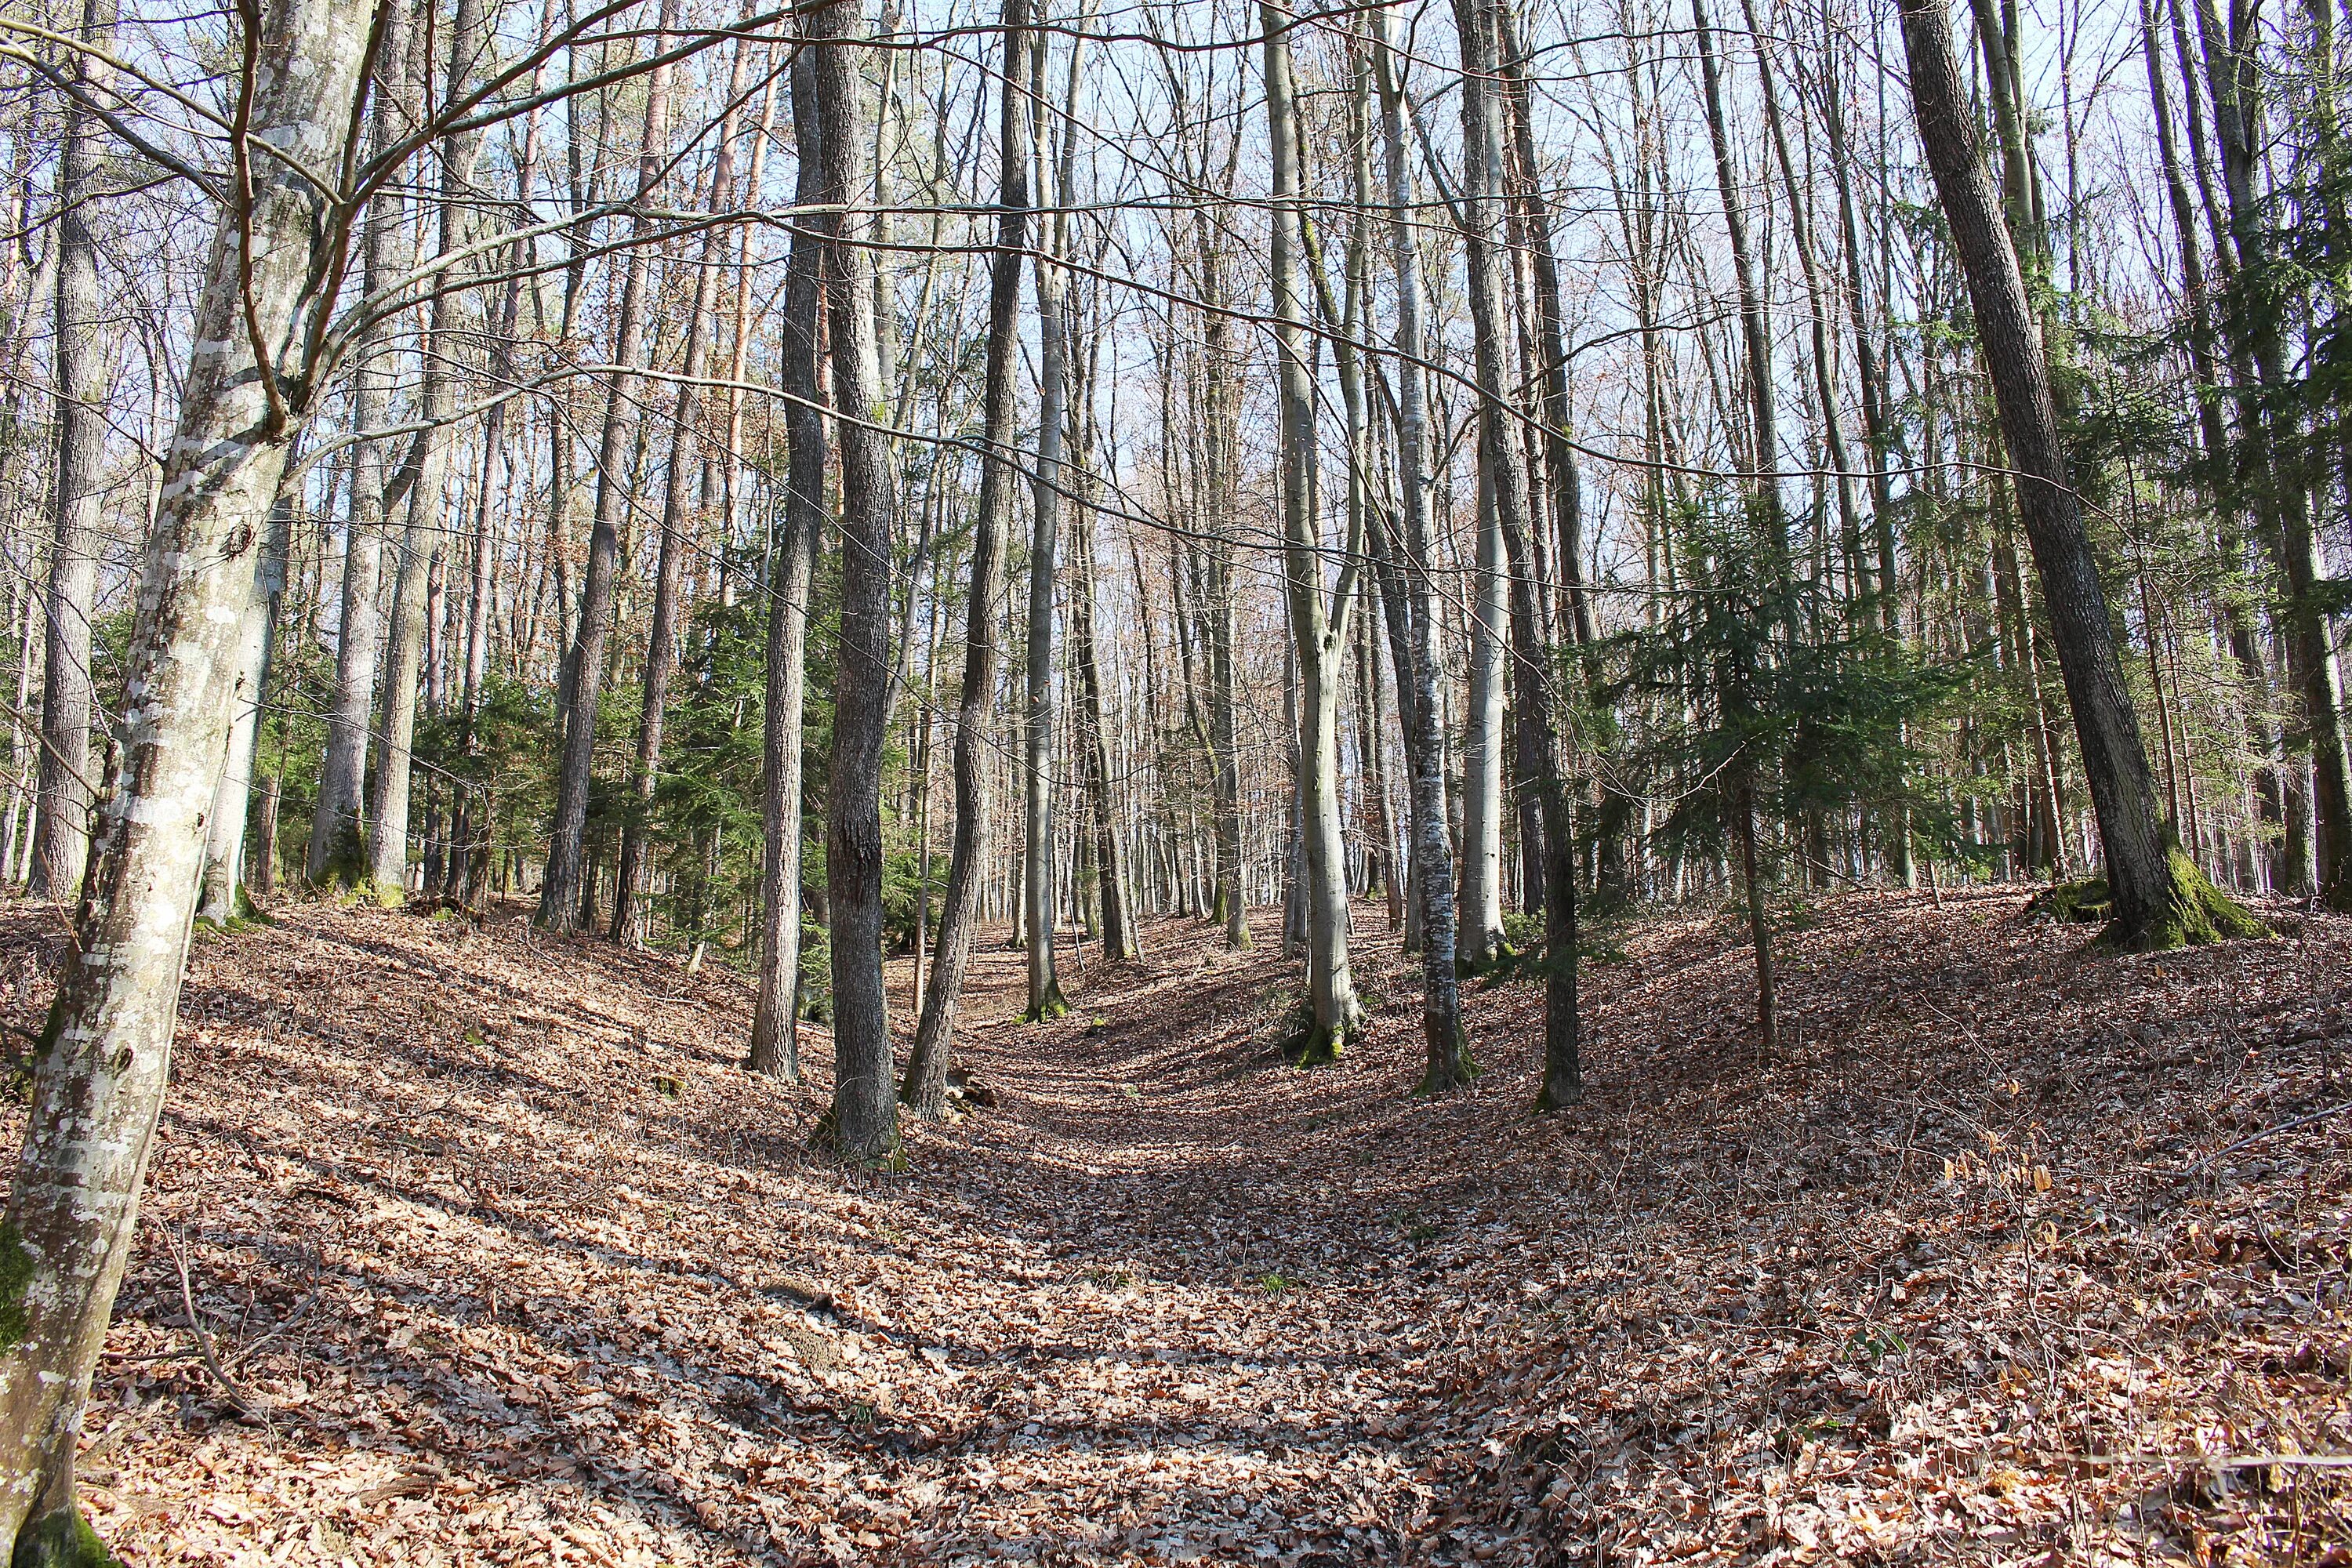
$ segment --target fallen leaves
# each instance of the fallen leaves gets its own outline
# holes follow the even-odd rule
[[[142,1248],[93,1394],[83,1468],[91,1518],[128,1562],[953,1563],[1013,1555],[1068,1563],[1719,1562],[1924,1554],[1994,1562],[2179,1553],[2309,1561],[2341,1527],[2343,1473],[2300,1458],[2352,1452],[2346,1401],[2347,1171],[2337,1120],[2263,1131],[2338,1102],[2352,927],[2315,915],[2296,940],[2126,962],[2088,955],[2076,931],[2014,923],[2015,894],[1838,898],[1788,937],[1790,1038],[1765,1054],[1741,1030],[1748,954],[1725,923],[1661,920],[1626,932],[1623,963],[1592,967],[1586,1105],[1531,1120],[1539,1001],[1525,985],[1467,993],[1480,1085],[1441,1101],[1412,1100],[1418,1020],[1391,1003],[1337,1068],[1292,1072],[1260,1040],[1282,961],[1217,955],[1214,932],[1173,921],[1150,928],[1144,967],[1089,973],[1077,1017],[1018,1026],[1018,956],[980,947],[957,1120],[910,1131],[911,1176],[849,1173],[806,1152],[829,1063],[822,1032],[803,1031],[808,1086],[753,1079],[735,1065],[748,996],[721,972],[527,932],[309,907],[199,951],[147,1210],[186,1235],[187,1297],[164,1247]],[[13,1005],[32,1016],[54,938],[28,910],[0,927]],[[1359,949],[1370,989],[1409,997],[1412,971],[1378,939]],[[198,1327],[252,1405],[241,1417],[194,1348]]]

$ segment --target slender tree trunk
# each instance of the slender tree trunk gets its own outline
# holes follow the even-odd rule
[[[73,1459],[85,1401],[137,1222],[139,1189],[165,1086],[184,960],[198,891],[205,833],[236,700],[244,616],[256,580],[248,554],[260,543],[304,407],[286,396],[309,383],[281,376],[299,364],[320,275],[341,269],[320,250],[338,231],[318,185],[283,163],[250,153],[255,142],[310,150],[345,144],[368,40],[368,8],[347,0],[287,0],[261,10],[239,74],[252,85],[247,138],[231,145],[236,206],[223,218],[206,265],[179,417],[167,447],[159,515],[143,556],[127,662],[130,689],[141,694],[100,824],[77,927],[36,1068],[31,1110],[0,1237],[12,1324],[0,1362],[0,1540],[18,1564],[88,1563],[91,1545],[74,1502]]]
[[[356,887],[366,874],[364,791],[371,722],[383,628],[380,605],[388,449],[381,441],[362,443],[354,449],[345,519],[346,532],[333,688],[305,864],[305,877],[313,884],[345,889]],[[380,156],[408,130],[405,107],[414,89],[405,69],[406,6],[385,5],[382,37],[374,58],[377,84],[369,132],[372,152]],[[373,294],[407,268],[407,225],[397,196],[380,193],[368,204],[363,230],[363,285]],[[383,426],[389,401],[389,330],[380,323],[352,347],[352,422],[362,433]]]
[[[2243,422],[2250,453],[2246,464],[2273,520],[2263,531],[2288,589],[2283,613],[2288,664],[2302,700],[2294,740],[2312,759],[2312,798],[2320,840],[2305,881],[2303,867],[2289,868],[2297,892],[2314,891],[2333,909],[2352,911],[2352,761],[2344,729],[2344,694],[2330,616],[2319,598],[2326,568],[2311,517],[2297,418],[2284,394],[2290,385],[2282,327],[2289,313],[2288,302],[2272,296],[2278,284],[2258,182],[2261,157],[2259,80],[2246,7],[2233,6],[2227,34],[2210,0],[2198,0],[2198,21],[2205,52],[2240,290],[2245,297],[2232,319],[2241,326],[2264,397],[2247,410]]]
[[[425,427],[415,435],[394,489],[405,491],[407,508],[383,686],[381,748],[368,810],[369,880],[377,900],[395,907],[406,898],[412,752],[420,696],[425,687],[431,565],[436,551],[448,532],[444,495],[454,436],[446,426],[457,405],[475,333],[476,305],[471,290],[449,288],[433,298],[416,414]],[[439,255],[451,254],[470,240],[469,201],[481,134],[469,132],[445,138],[440,148],[441,184],[437,216]],[[455,101],[471,89],[484,20],[481,0],[458,0],[450,24],[444,102]]]
[[[1758,279],[1758,266],[1749,236],[1743,196],[1723,105],[1714,35],[1703,0],[1691,0],[1704,100],[1722,207],[1733,258],[1740,318],[1752,439],[1748,476],[1759,525],[1765,531],[1770,578],[1776,595],[1785,591],[1790,581],[1788,529],[1780,481],[1777,403],[1765,299]]]
[[[58,155],[54,353],[58,467],[51,489],[52,550],[46,605],[46,657],[41,714],[41,751],[30,892],[69,904],[80,894],[91,829],[92,619],[99,577],[100,476],[107,416],[106,371],[97,342],[103,313],[91,218],[103,187],[101,127],[89,99],[104,103],[109,72],[93,56],[112,50],[117,0],[83,0],[79,33],[87,49],[72,52],[68,70],[76,90],[67,97]]]
[[[983,396],[982,458],[969,579],[966,646],[953,760],[956,796],[955,827],[929,984],[901,1096],[919,1116],[938,1117],[961,996],[991,826],[990,731],[994,714],[1003,594],[1003,536],[1015,500],[1018,470],[1012,458],[1018,412],[1015,383],[1021,262],[1027,243],[1029,202],[1028,0],[1003,0],[1000,115],[1000,182],[996,238],[990,262],[990,310]]]
[[[1471,632],[1470,711],[1465,750],[1465,863],[1460,917],[1465,964],[1475,971],[1495,962],[1502,947],[1502,875],[1504,660],[1508,631],[1506,536],[1516,528],[1524,541],[1529,514],[1525,468],[1519,458],[1501,254],[1503,130],[1491,0],[1457,0],[1454,7],[1464,54],[1462,115],[1469,186],[1462,205],[1476,377],[1479,389],[1477,584]]]
[[[794,230],[788,259],[778,356],[789,451],[784,505],[768,581],[761,943],[749,1063],[752,1071],[798,1079],[796,1004],[801,959],[803,717],[809,603],[815,562],[827,521],[824,489],[827,465],[819,342],[823,294],[823,238],[811,225]],[[800,49],[792,65],[792,106],[799,164],[794,199],[804,208],[824,199],[822,146],[824,127],[813,81],[814,51]]]
[[[1347,637],[1362,542],[1351,537],[1329,603],[1326,605],[1320,529],[1315,508],[1317,450],[1314,378],[1307,358],[1307,304],[1300,271],[1307,242],[1300,203],[1305,195],[1289,34],[1291,16],[1272,0],[1260,1],[1269,134],[1273,151],[1272,272],[1281,438],[1280,478],[1286,607],[1300,700],[1297,775],[1311,1027],[1299,1046],[1302,1063],[1334,1060],[1362,1017],[1349,966],[1350,912],[1339,784],[1339,702],[1345,682]],[[1361,454],[1350,439],[1350,519],[1360,523]],[[1356,381],[1352,353],[1341,366],[1347,383]]]
[[[643,358],[652,220],[641,215],[632,218],[634,244],[627,252],[615,335],[614,363],[599,452],[594,519],[580,601],[577,635],[566,660],[562,695],[563,726],[553,826],[536,921],[541,928],[557,932],[582,930],[585,832],[606,644],[614,619],[615,567],[621,518],[627,503],[637,418],[635,405],[636,368]],[[666,169],[669,67],[662,66],[648,71],[637,184],[638,202],[651,200]],[[664,0],[654,47],[659,49],[677,28],[680,0]]]
[[[199,917],[224,926],[244,912],[248,904],[243,890],[248,808],[271,668],[274,633],[284,590],[292,525],[293,497],[282,493],[271,509],[266,536],[255,561],[256,579],[240,635],[237,699],[222,773],[209,818]]]
[[[1055,931],[1057,917],[1054,874],[1055,721],[1052,681],[1055,584],[1066,422],[1068,343],[1064,314],[1066,279],[1055,262],[1066,241],[1067,219],[1057,219],[1034,261],[1039,342],[1039,424],[1034,499],[1024,679],[1026,715],[1024,838],[1028,999],[1024,1020],[1045,1022],[1069,1012],[1055,973]],[[1062,206],[1068,206],[1074,173],[1068,132],[1074,126],[1073,101],[1066,98],[1061,122],[1065,133],[1057,167]],[[1084,39],[1073,40],[1068,88],[1074,95]],[[1041,153],[1053,146],[1052,127],[1043,127],[1035,140]]]
[[[1105,963],[1129,963],[1139,956],[1129,889],[1129,868],[1113,805],[1113,764],[1096,636],[1094,607],[1095,580],[1094,510],[1087,507],[1073,535],[1072,655],[1078,681],[1088,796],[1094,826],[1101,910],[1100,934]]]
[[[684,571],[693,547],[688,522],[688,486],[699,444],[694,432],[700,403],[696,384],[704,371],[724,225],[707,228],[692,300],[685,323],[681,371],[672,406],[672,437],[666,478],[653,611],[647,646],[631,796],[623,828],[611,938],[635,947],[643,941],[641,906],[653,795],[662,760],[668,691],[680,662],[679,626],[685,612]],[[738,43],[718,134],[708,205],[712,213],[723,211],[731,203],[736,102],[742,97],[749,47]]]
[[[2193,201],[2180,163],[2170,112],[2168,78],[2152,0],[2139,0],[2141,36],[2159,156],[2180,265],[2200,441],[2206,459],[2217,474],[2226,472],[2231,454],[2221,416],[2221,371],[2214,350],[2213,307],[2205,270]],[[2274,836],[2270,853],[2270,881],[2274,888],[2288,881],[2283,853],[2284,807],[2279,764],[2279,738],[2258,697],[2271,688],[2249,606],[2235,594],[2223,597],[2227,647],[2255,701],[2245,704],[2248,743],[2257,761],[2253,782],[2258,820]],[[2244,553],[2239,499],[2216,485],[2215,511],[2220,523],[2219,552],[2231,572],[2242,570]]]
[[[1384,168],[1397,297],[1396,345],[1400,362],[1396,459],[1404,529],[1402,549],[1411,634],[1407,658],[1400,666],[1400,700],[1411,689],[1405,719],[1412,800],[1413,882],[1423,963],[1423,1029],[1427,1061],[1421,1091],[1440,1094],[1465,1086],[1476,1072],[1461,1026],[1453,900],[1454,864],[1447,831],[1445,752],[1433,626],[1435,614],[1430,572],[1433,557],[1424,458],[1426,434],[1421,365],[1426,352],[1413,192],[1409,171],[1404,99],[1392,45],[1393,13],[1385,7],[1375,13],[1373,47],[1381,106]]]

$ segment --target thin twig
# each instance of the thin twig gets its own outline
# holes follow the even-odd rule
[[[210,1338],[201,1324],[194,1301],[189,1270],[184,1254],[170,1226],[164,1227],[165,1243],[176,1268],[181,1297],[190,1329],[206,1368],[241,1414],[261,1415],[265,1404],[245,1391],[224,1368]]]
[[[2293,1130],[2326,1120],[2352,1110],[2352,1102],[2347,1102],[2279,1123],[2242,1139],[2192,1163],[2187,1170],[2195,1171],[2224,1156],[2276,1134]]]
[[[2221,1455],[2192,1452],[2178,1454],[2139,1454],[2095,1455],[2045,1453],[2035,1457],[2044,1462],[2103,1466],[2173,1466],[2191,1464],[2217,1468],[2261,1468],[2275,1467],[2318,1468],[2352,1468],[2352,1454],[2289,1455],[2284,1454]]]

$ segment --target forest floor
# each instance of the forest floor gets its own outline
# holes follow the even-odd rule
[[[2352,1562],[2352,1117],[2285,1124],[2352,1100],[2352,921],[2283,913],[2284,938],[2147,959],[2102,955],[2081,929],[2025,922],[2021,889],[1829,898],[1793,918],[1784,946],[1784,1042],[1759,1051],[1738,931],[1711,912],[1641,919],[1589,965],[1588,1100],[1568,1114],[1531,1117],[1541,999],[1528,983],[1467,991],[1477,1088],[1420,1101],[1415,984],[1374,909],[1359,915],[1372,1026],[1336,1068],[1294,1072],[1273,1047],[1293,981],[1265,922],[1245,955],[1190,921],[1152,924],[1140,966],[1067,975],[1078,1011],[1050,1027],[1018,1026],[1020,956],[992,943],[977,955],[963,1058],[995,1103],[909,1137],[910,1174],[853,1174],[807,1151],[830,1068],[824,1032],[804,1028],[805,1085],[741,1072],[747,989],[735,975],[491,922],[293,905],[272,925],[199,937],[137,1252],[91,1399],[80,1469],[86,1510],[127,1563],[1464,1563],[1730,1561]],[[0,910],[0,1018],[35,1027],[64,934],[56,910]]]

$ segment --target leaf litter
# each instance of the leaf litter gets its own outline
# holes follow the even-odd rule
[[[1758,1563],[1830,1561],[2350,1563],[2347,1127],[2352,921],[2289,915],[2284,939],[2139,959],[2102,955],[2006,890],[1828,898],[1785,935],[1784,1038],[1761,1051],[1748,1020],[1749,960],[1733,921],[1699,915],[1638,921],[1588,973],[1587,1101],[1564,1115],[1531,1117],[1541,994],[1525,983],[1465,991],[1479,1084],[1445,1100],[1415,1100],[1415,973],[1368,910],[1357,921],[1372,1025],[1337,1067],[1296,1073],[1273,1050],[1293,981],[1270,923],[1244,955],[1190,921],[1150,926],[1143,965],[1081,974],[1070,1019],[1021,1026],[1018,954],[976,952],[959,1119],[908,1130],[911,1175],[854,1173],[807,1151],[831,1067],[824,1032],[803,1026],[804,1085],[740,1071],[749,994],[739,978],[593,942],[551,942],[509,912],[481,926],[372,910],[292,907],[275,926],[198,940],[139,1241],[90,1399],[79,1476],[91,1521],[128,1563]],[[61,941],[52,917],[0,916],[0,1004],[19,1028],[37,1022]]]

